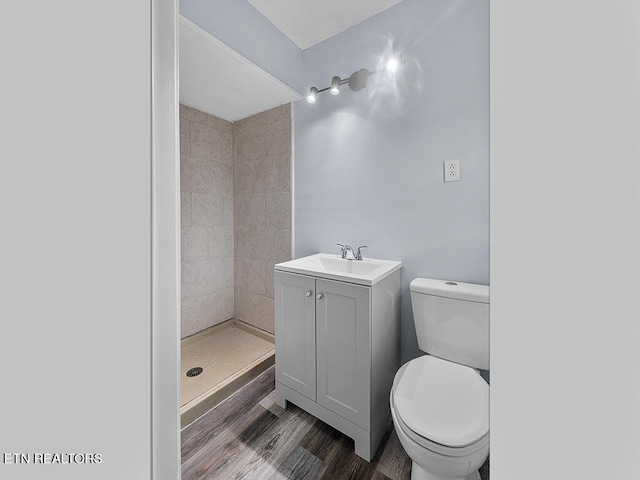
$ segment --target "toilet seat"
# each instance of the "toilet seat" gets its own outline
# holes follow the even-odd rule
[[[477,451],[486,448],[489,442],[489,434],[487,434],[476,442],[472,444],[462,447],[452,447],[439,444],[417,434],[408,427],[397,412],[395,405],[391,403],[392,416],[396,424],[397,428],[400,428],[404,434],[417,444],[423,448],[447,457],[461,457],[471,455]]]
[[[392,407],[402,428],[412,439],[426,448],[450,456],[463,455],[480,448],[488,442],[489,422],[489,386],[475,369],[426,355],[409,362],[402,366],[395,376],[391,394]]]

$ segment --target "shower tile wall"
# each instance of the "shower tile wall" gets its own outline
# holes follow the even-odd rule
[[[234,147],[234,192],[235,286],[235,317],[260,329],[274,333],[274,301],[273,268],[275,263],[291,259],[291,105],[284,105],[233,123]]]
[[[181,241],[182,245],[181,266],[182,309],[181,336],[184,337],[232,318],[234,314],[234,258],[233,183],[233,136],[231,123],[180,104],[180,167],[181,189]]]

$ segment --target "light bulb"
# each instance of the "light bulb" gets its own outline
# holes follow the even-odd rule
[[[331,82],[330,93],[334,95],[338,95],[340,92],[340,87],[341,81],[340,77],[336,76],[334,76]]]
[[[315,87],[311,87],[307,96],[306,99],[308,103],[312,103],[312,104],[316,102],[317,95],[318,93],[318,89]]]
[[[397,57],[393,56],[391,57],[390,57],[386,63],[386,70],[391,73],[394,73],[398,68],[400,63]]]

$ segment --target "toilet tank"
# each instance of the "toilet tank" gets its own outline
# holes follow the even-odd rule
[[[416,278],[410,284],[412,306],[418,344],[421,350],[434,356],[478,369],[489,370],[489,286],[433,279]]]

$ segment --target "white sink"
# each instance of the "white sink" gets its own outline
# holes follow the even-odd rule
[[[353,260],[342,259],[340,255],[325,254],[321,253],[281,263],[275,265],[276,270],[312,275],[317,277],[365,285],[372,285],[378,282],[393,272],[401,268],[402,262],[375,259]]]

